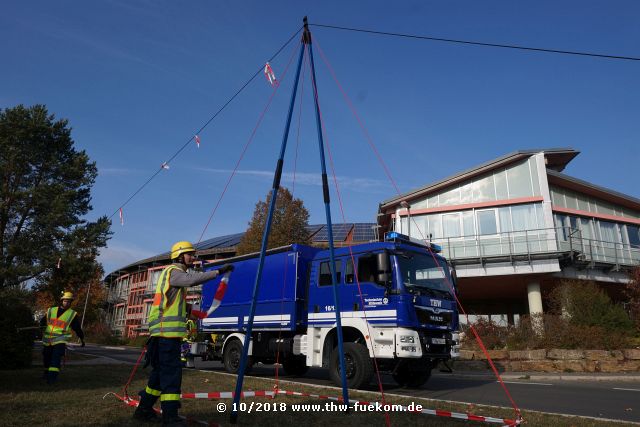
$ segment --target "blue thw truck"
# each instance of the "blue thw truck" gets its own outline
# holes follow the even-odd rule
[[[429,379],[432,369],[438,361],[450,359],[457,346],[456,337],[459,324],[457,306],[452,292],[456,292],[455,274],[445,259],[435,252],[440,248],[391,232],[383,241],[335,249],[336,271],[339,294],[346,376],[349,388],[360,388],[368,384],[374,371],[374,356],[380,370],[390,372],[400,385],[418,388]],[[309,367],[327,367],[332,380],[339,386],[341,382],[336,325],[336,315],[328,250],[294,244],[267,251],[260,285],[247,365],[248,369],[255,363],[272,364],[279,361],[288,375],[303,375]],[[259,257],[258,253],[223,260],[205,266],[205,270],[214,269],[223,263],[232,263],[235,268],[230,277],[226,293],[219,307],[208,317],[199,321],[199,333],[208,339],[193,346],[192,355],[207,360],[221,360],[229,373],[238,373]],[[207,311],[212,303],[220,277],[203,285],[202,310]],[[362,294],[358,291],[358,280]]]

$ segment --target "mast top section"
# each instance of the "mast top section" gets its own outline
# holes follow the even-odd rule
[[[303,19],[303,33],[302,40],[304,44],[306,44],[310,45],[311,43],[311,34],[308,27],[308,20],[306,15]]]

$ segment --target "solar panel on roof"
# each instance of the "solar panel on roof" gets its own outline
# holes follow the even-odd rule
[[[210,249],[218,247],[227,247],[236,246],[239,242],[244,233],[237,233],[235,234],[229,235],[212,238],[201,242],[194,247],[199,250],[203,250]]]
[[[375,224],[369,223],[354,223],[353,241],[360,242],[367,242],[376,239],[375,230]]]
[[[341,242],[345,240],[348,234],[352,230],[353,224],[349,223],[347,224],[333,224],[332,227],[334,241]],[[327,227],[325,225],[318,233],[313,236],[313,242],[325,242],[329,240],[328,231]]]
[[[316,233],[324,227],[323,223],[318,225],[310,225],[306,227],[308,232],[309,232],[310,236],[314,235]]]
[[[349,223],[350,224],[334,224],[333,227],[334,241],[345,241],[349,232],[350,232],[353,227],[353,224]]]

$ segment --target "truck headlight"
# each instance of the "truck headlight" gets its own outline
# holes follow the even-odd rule
[[[413,336],[402,335],[401,337],[400,335],[400,342],[403,343],[414,343],[415,341],[415,337]]]

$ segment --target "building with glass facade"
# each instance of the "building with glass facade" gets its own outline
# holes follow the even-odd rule
[[[497,316],[511,323],[521,314],[544,312],[543,294],[564,279],[593,280],[601,285],[614,296],[628,280],[627,272],[640,264],[640,200],[561,173],[580,152],[569,148],[524,150],[512,153],[381,203],[379,208],[378,221],[382,231],[394,230],[416,238],[430,240],[441,245],[445,256],[455,265],[459,281],[460,298],[469,313]]]

